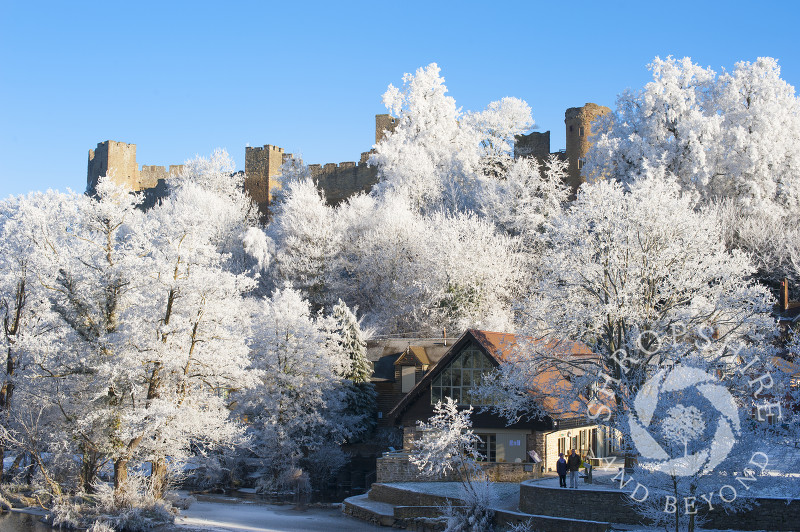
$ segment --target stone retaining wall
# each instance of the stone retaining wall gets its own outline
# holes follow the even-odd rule
[[[380,483],[397,482],[407,482],[430,481],[430,477],[424,477],[415,466],[410,463],[407,455],[398,454],[378,458],[376,466],[377,470],[376,481]],[[541,477],[540,465],[530,463],[520,463],[491,462],[479,464],[483,470],[492,482],[520,482]],[[457,482],[461,477],[457,474],[452,473],[434,480],[438,481]]]
[[[637,525],[646,524],[632,505],[634,501],[629,497],[629,493],[616,490],[604,490],[566,489],[539,485],[535,482],[525,482],[520,485],[520,511],[529,514]],[[800,500],[792,500],[763,498],[749,499],[753,504],[751,509],[728,514],[724,504],[716,504],[713,511],[705,512],[700,504],[697,504],[699,514],[708,520],[703,527],[715,529],[790,531],[798,530],[800,519]],[[682,511],[682,502],[678,503],[678,511]]]
[[[522,513],[502,510],[497,510],[494,515],[493,524],[497,527],[508,527],[520,523],[526,523],[530,529],[540,532],[607,532],[613,529],[610,524],[596,521],[576,520],[572,520],[536,515],[530,515]]]
[[[449,502],[456,505],[463,502],[459,499],[408,490],[394,487],[379,483],[374,483],[369,492],[369,499],[399,506],[442,506]]]
[[[458,499],[434,495],[376,483],[369,492],[368,499],[394,505],[392,526],[412,530],[442,530],[442,522],[436,523],[436,518],[441,516],[441,509],[448,501],[456,507],[463,502]],[[527,523],[538,532],[606,532],[611,529],[609,524],[591,520],[568,519],[538,515],[530,515],[517,512],[497,510],[492,521],[496,527],[507,527],[519,523]],[[381,520],[375,515],[366,510],[346,504],[343,512],[366,521],[381,524]]]

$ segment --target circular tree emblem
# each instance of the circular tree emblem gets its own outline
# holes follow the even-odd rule
[[[740,431],[740,423],[735,402],[729,391],[713,376],[700,369],[678,365],[670,369],[662,369],[647,381],[638,392],[634,401],[634,408],[628,418],[632,439],[640,456],[640,463],[652,469],[676,476],[691,476],[701,471],[710,472],[728,456]]]

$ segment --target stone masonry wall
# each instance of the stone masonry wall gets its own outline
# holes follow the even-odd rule
[[[527,482],[520,485],[520,511],[531,514],[638,525],[646,524],[632,505],[634,501],[629,497],[629,493],[616,490],[598,490],[570,489],[542,486],[535,482]],[[714,529],[790,531],[797,530],[800,522],[800,500],[794,500],[758,498],[752,500],[754,504],[750,510],[727,514],[725,504],[717,504],[713,511],[704,513],[701,506],[697,505],[700,514],[707,516],[709,520],[704,527]],[[680,501],[677,510],[681,511]]]
[[[139,185],[140,189],[155,188],[160,180],[164,180],[177,175],[183,170],[184,165],[170,165],[168,170],[165,166],[143,165],[139,174]]]
[[[514,157],[535,157],[541,159],[546,159],[550,154],[550,131],[544,132],[533,132],[527,135],[520,135],[516,136],[516,142],[514,146]]]
[[[442,514],[440,508],[449,502],[455,506],[463,504],[461,500],[399,487],[376,483],[372,487],[368,495],[369,500],[390,504],[394,506],[394,527],[419,530],[420,523],[416,519],[422,517],[436,517]],[[608,524],[594,520],[569,520],[538,515],[531,515],[505,510],[495,511],[493,523],[496,527],[504,529],[515,524],[526,523],[534,530],[541,532],[606,532],[610,528]],[[364,512],[359,515],[358,508],[351,505],[345,512],[361,519],[378,523],[375,515]],[[381,523],[388,527],[390,523]]]
[[[100,177],[111,176],[115,183],[128,189],[137,192],[143,191],[150,192],[160,186],[164,188],[163,184],[158,183],[178,174],[183,170],[183,165],[170,165],[168,170],[165,166],[145,165],[139,170],[136,158],[136,144],[108,140],[97,144],[96,150],[89,150],[87,170],[87,191],[93,192]]]
[[[592,103],[587,103],[582,107],[570,108],[565,111],[566,141],[566,151],[568,159],[568,183],[571,187],[574,195],[583,180],[580,166],[590,147],[591,125],[596,118],[610,112],[610,108]]]
[[[139,174],[136,159],[136,145],[127,143],[108,140],[97,144],[96,150],[89,150],[87,170],[87,190],[94,191],[99,177],[111,175],[116,183],[129,189],[135,191],[141,190],[139,183]]]
[[[417,467],[410,463],[407,454],[397,454],[378,458],[376,464],[377,472],[376,479],[377,483],[396,482],[414,482],[432,480],[420,474]],[[540,468],[534,463],[504,463],[491,462],[479,464],[483,470],[492,482],[519,482],[540,477]],[[459,481],[460,475],[451,473],[443,477],[432,479],[436,481]]]
[[[376,123],[375,134],[375,144],[378,144],[384,137],[386,131],[393,132],[397,125],[397,120],[389,114],[379,114],[375,116]]]
[[[329,164],[323,165],[313,164],[308,166],[311,175],[317,181],[318,187],[324,191],[327,202],[332,205],[336,205],[353,195],[362,192],[369,192],[373,185],[377,183],[377,168],[369,166],[365,163],[344,162],[337,164]]]

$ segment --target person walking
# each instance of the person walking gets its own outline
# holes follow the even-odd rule
[[[577,477],[581,462],[580,457],[576,453],[574,449],[572,449],[568,459],[567,460],[567,467],[569,471],[570,477],[570,488],[577,489]]]
[[[567,470],[567,462],[565,458],[563,453],[559,453],[559,459],[557,460],[556,467],[557,473],[559,477],[559,483],[560,487],[566,488],[567,486],[566,480]]]

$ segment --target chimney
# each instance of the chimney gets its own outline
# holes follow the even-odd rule
[[[784,278],[781,284],[779,302],[780,307],[781,311],[785,311],[789,309],[788,278]]]

